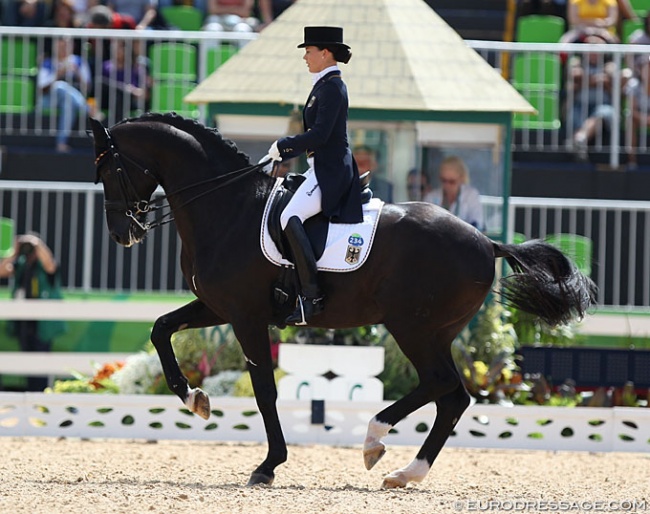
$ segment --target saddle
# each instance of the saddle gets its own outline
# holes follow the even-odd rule
[[[300,174],[291,173],[286,175],[282,183],[278,186],[268,212],[267,226],[269,235],[284,259],[293,262],[289,244],[280,225],[280,215],[298,188],[306,178]],[[298,280],[294,269],[286,266],[282,266],[272,292],[272,304],[277,328],[284,328],[287,324],[283,321],[293,310],[297,293],[299,289]],[[330,222],[328,217],[320,213],[307,219],[303,225],[313,249],[317,261],[321,258],[326,246]],[[369,186],[369,171],[360,177],[362,189],[361,198],[363,204],[370,202],[372,198],[372,192]]]
[[[299,187],[304,182],[305,178],[302,174],[290,173],[285,176],[283,181],[278,188],[269,211],[268,224],[269,233],[273,241],[284,258],[293,262],[288,243],[280,225],[280,215]],[[315,255],[316,261],[322,257],[327,239],[329,224],[329,218],[320,213],[307,219],[303,224]],[[369,186],[370,174],[369,171],[360,176],[361,186],[361,198],[362,204],[368,203],[372,198],[373,194]]]

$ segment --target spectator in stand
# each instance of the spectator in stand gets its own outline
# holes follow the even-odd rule
[[[433,203],[446,209],[462,220],[481,230],[485,230],[481,199],[478,190],[469,184],[469,172],[463,160],[457,156],[449,156],[442,161],[439,167],[439,179],[440,187],[433,190],[424,197],[424,201]]]
[[[55,0],[53,8],[53,17],[45,23],[45,27],[62,28],[77,28],[80,26],[76,17],[73,0]],[[53,39],[47,37],[44,41],[44,52],[51,56]],[[73,40],[74,49],[73,50],[76,55],[81,55],[81,40]]]
[[[569,73],[568,83],[569,95],[573,100],[571,115],[572,141],[577,160],[588,161],[588,146],[598,133],[602,135],[604,129],[608,129],[615,114],[612,102],[611,89],[616,70],[615,64],[608,55],[593,53],[572,57],[568,65]],[[593,30],[584,37],[583,42],[589,44],[606,44],[607,40],[602,35]]]
[[[57,114],[57,124],[56,147],[57,152],[67,152],[71,150],[68,140],[73,128],[79,117],[89,115],[86,97],[91,85],[91,75],[89,66],[81,57],[73,53],[73,43],[71,38],[67,37],[56,39],[51,55],[45,55],[39,70],[37,80],[37,85],[42,97],[42,108],[51,110]]]
[[[629,44],[640,45],[650,45],[650,10],[643,19],[643,27],[633,32],[629,38]],[[637,77],[641,76],[641,69],[647,62],[647,55],[634,55],[634,70]]]
[[[409,171],[407,177],[407,195],[409,201],[422,201],[425,196],[432,190],[428,175],[414,168]]]
[[[89,9],[86,15],[86,20],[85,27],[95,29],[117,29],[134,30],[136,27],[136,22],[131,16],[118,13],[113,11],[110,7],[103,5],[98,5]],[[112,58],[111,52],[110,37],[104,38],[94,38],[89,40],[91,48],[91,54],[90,63],[92,76],[96,77],[101,71],[94,68],[99,64],[103,64],[106,61]],[[93,91],[93,97],[101,93],[101,89],[98,91]]]
[[[250,33],[259,29],[261,25],[270,23],[272,12],[270,8],[269,0],[265,0],[260,7],[260,16],[266,18],[261,21],[253,15],[254,4],[254,0],[207,0],[207,15],[203,29],[213,31],[246,32]]]
[[[88,10],[86,18],[86,28],[111,29],[136,29],[136,20],[130,16],[116,12],[109,7],[104,5],[98,5]]]
[[[75,9],[73,0],[55,0],[53,7],[53,14],[52,18],[44,23],[44,26],[58,28],[78,28],[80,25],[76,17]]]
[[[102,73],[101,108],[111,113],[115,119],[108,120],[111,124],[131,115],[132,111],[139,110],[147,110],[149,97],[150,87],[146,64],[140,58],[140,52],[137,51],[138,41],[128,41],[121,39],[111,40],[112,53],[114,57],[103,62]]]
[[[367,172],[370,172],[370,185],[374,196],[392,204],[393,186],[389,181],[378,175],[377,153],[370,147],[363,145],[358,145],[353,150],[353,156],[356,162],[360,176]]]
[[[131,17],[136,21],[136,30],[151,29],[167,29],[168,25],[162,16],[158,13],[157,0],[108,0],[107,4],[114,12]]]
[[[617,0],[569,0],[567,15],[570,30],[581,30],[590,27],[608,30],[612,35],[616,35],[616,29],[619,18],[619,12]]]
[[[638,74],[630,88],[630,98],[629,107],[632,120],[631,145],[628,154],[628,169],[633,170],[638,167],[637,156],[637,149],[639,145],[640,136],[643,135],[646,140],[643,146],[647,146],[647,135],[650,131],[650,56],[644,55],[644,63],[637,62]]]
[[[48,0],[9,0],[4,3],[2,10],[2,24],[9,26],[36,27],[43,26],[52,14],[51,6]]]

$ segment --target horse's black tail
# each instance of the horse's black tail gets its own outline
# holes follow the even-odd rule
[[[514,307],[537,316],[550,325],[564,324],[583,317],[588,308],[596,304],[597,288],[593,281],[578,270],[573,262],[552,244],[539,240],[531,240],[519,245],[494,243],[495,257],[504,257],[513,270],[512,274],[501,279],[501,297]]]

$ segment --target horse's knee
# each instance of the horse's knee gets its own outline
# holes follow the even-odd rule
[[[168,315],[163,315],[156,320],[152,329],[150,338],[154,346],[159,342],[169,340],[173,332],[170,326],[169,319]]]

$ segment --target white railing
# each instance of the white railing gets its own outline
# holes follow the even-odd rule
[[[587,238],[591,247],[591,277],[599,287],[598,300],[599,305],[620,307],[626,309],[650,306],[650,202],[607,200],[561,199],[512,197],[510,201],[509,230],[510,237],[516,233],[522,234],[526,239],[537,238],[543,239],[555,234],[577,234]]]
[[[212,417],[206,421],[188,412],[177,398],[173,396],[82,394],[0,393],[0,436],[15,437],[25,436],[146,439],[150,440],[175,439],[266,442],[265,429],[253,398],[211,398]],[[448,442],[449,447],[495,448],[537,450],[650,452],[650,410],[639,408],[582,408],[517,406],[505,407],[475,404],[464,413]],[[363,442],[369,420],[391,402],[325,402],[324,424],[311,424],[311,402],[280,400],[277,406],[287,442],[293,444],[359,445]],[[435,404],[429,404],[403,419],[384,440],[389,445],[421,445],[432,426],[436,413]]]
[[[257,34],[173,31],[145,31],[81,29],[27,28],[0,26],[0,47],[19,48],[17,58],[12,50],[6,53],[14,61],[0,64],[0,79],[13,78],[34,83],[38,62],[52,42],[62,38],[74,38],[76,51],[90,64],[93,84],[82,91],[103,113],[109,126],[129,115],[149,109],[156,111],[174,110],[206,122],[206,106],[192,106],[173,100],[178,89],[188,90],[205,78],[231,54],[253,39]],[[630,110],[633,95],[629,76],[635,72],[634,62],[650,55],[650,47],[642,45],[623,45],[551,44],[483,41],[466,41],[467,45],[479,53],[540,110],[540,118],[515,117],[513,149],[552,152],[575,150],[572,138],[574,119],[574,105],[578,100],[583,104],[589,93],[587,86],[573,88],[569,81],[571,64],[578,60],[585,62],[593,55],[600,66],[610,59],[616,67],[615,78],[611,87],[611,102],[615,113],[610,130],[599,129],[592,143],[594,150],[607,154],[608,163],[616,168],[632,152],[642,154],[648,150],[648,104],[644,102],[640,127],[633,126]],[[47,110],[42,107],[43,93],[37,89],[26,108],[0,114],[0,135],[25,135],[56,135],[56,107]],[[114,60],[120,42],[124,43],[127,53],[124,72],[128,75],[133,70],[149,77],[149,99],[134,96],[130,91],[120,92],[115,76],[102,76],[102,62],[106,59]],[[152,49],[161,43],[180,43],[188,53],[157,53]],[[87,127],[85,114],[79,113],[75,133],[83,136]],[[33,51],[37,61],[17,67],[15,60],[29,61],[29,45],[33,45]],[[650,78],[635,70],[643,89]],[[605,90],[601,84],[596,94],[602,97]]]
[[[98,291],[187,291],[180,269],[180,244],[173,224],[168,224],[151,233],[143,243],[127,249],[113,243],[106,228],[101,187],[82,183],[60,183],[13,181],[0,181],[0,215],[15,220],[17,234],[35,230],[44,238],[60,262],[64,287],[69,290]],[[508,240],[518,233],[526,238],[545,238],[554,234],[576,234],[584,236],[591,241],[590,275],[599,287],[598,303],[603,306],[632,310],[650,308],[650,202],[512,197],[509,204]],[[501,199],[485,198],[486,217],[500,216]]]

